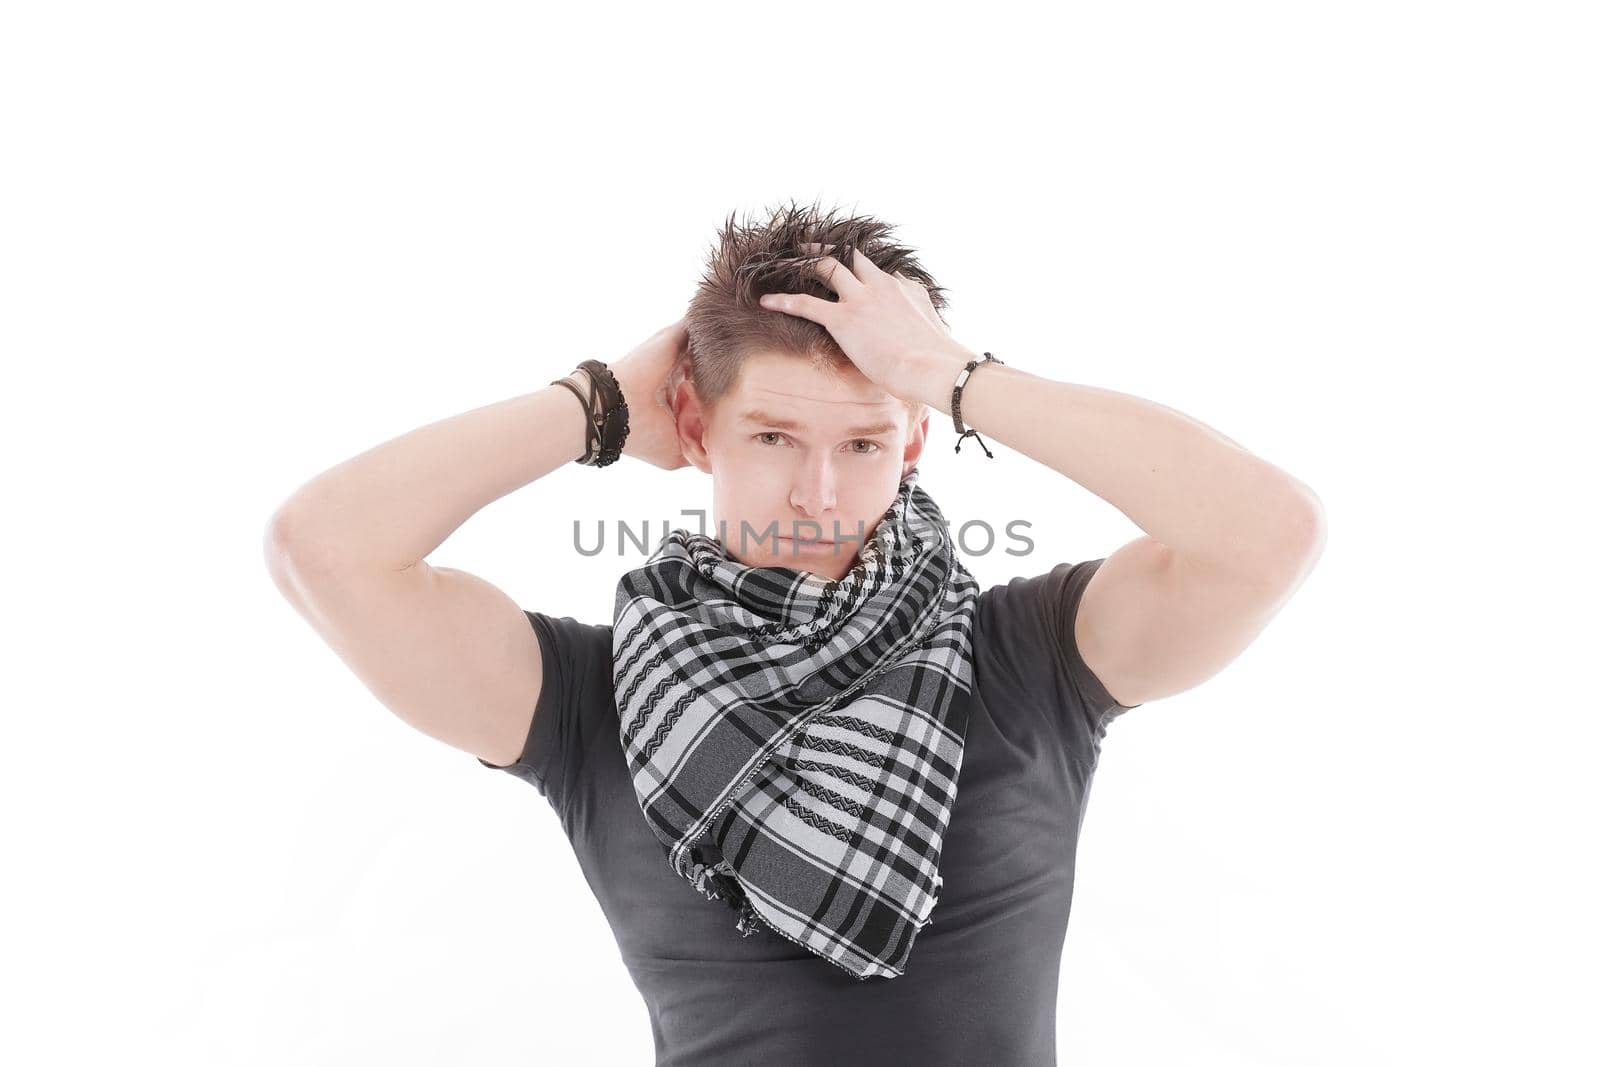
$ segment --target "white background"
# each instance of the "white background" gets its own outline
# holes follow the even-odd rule
[[[544,386],[585,358],[615,359],[682,312],[719,221],[781,199],[823,200],[891,221],[950,295],[954,336],[1037,374],[1144,395],[1201,419],[1314,487],[1331,521],[1322,563],[1247,653],[1202,687],[1134,710],[1111,726],[1085,826],[1058,1001],[1060,1062],[1091,1066],[1594,1062],[1596,920],[1593,654],[1596,289],[1596,39],[1578,4],[1387,3],[761,5],[14,4],[0,20],[0,298],[5,487],[4,1059],[14,1063],[310,1064],[649,1063],[646,1013],[554,815],[530,786],[412,730],[380,705],[276,592],[261,556],[265,520],[298,485],[336,462],[426,422]],[[484,575],[527,607],[604,623],[624,560],[573,553],[570,523],[623,499],[641,517],[709,504],[707,480],[630,461],[599,471],[571,465],[479,512],[429,559]],[[983,585],[1108,553],[1141,532],[1109,503],[1002,445],[991,462],[937,420],[923,481],[951,518],[1025,513],[1037,553],[966,560]]]

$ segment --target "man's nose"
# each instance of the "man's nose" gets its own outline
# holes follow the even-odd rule
[[[791,491],[791,505],[808,517],[814,518],[836,507],[835,474],[830,458],[826,454],[806,459],[797,473]]]

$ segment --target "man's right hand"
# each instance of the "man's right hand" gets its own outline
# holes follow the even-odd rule
[[[624,357],[609,366],[622,391],[629,410],[629,433],[621,452],[667,470],[674,470],[688,465],[679,441],[675,417],[671,406],[674,392],[682,378],[682,365],[688,354],[688,333],[685,319],[681,318],[652,335]]]

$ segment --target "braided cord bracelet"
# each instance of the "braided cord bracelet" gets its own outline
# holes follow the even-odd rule
[[[975,359],[968,361],[956,380],[952,395],[951,410],[955,428],[959,435],[955,445],[955,452],[959,453],[962,440],[968,436],[973,436],[989,458],[994,458],[994,454],[987,449],[977,431],[964,427],[961,418],[961,394],[973,370],[981,364],[991,362],[1004,364],[1004,361],[998,359],[986,350],[982,360]]]

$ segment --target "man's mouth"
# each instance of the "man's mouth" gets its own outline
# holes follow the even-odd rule
[[[814,539],[802,539],[787,537],[779,535],[778,539],[784,542],[788,542],[798,547],[828,547],[833,546],[835,542],[826,540]]]

